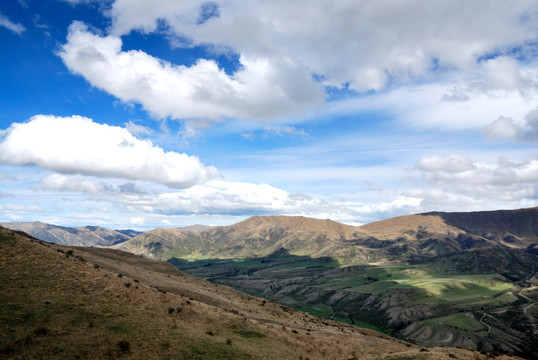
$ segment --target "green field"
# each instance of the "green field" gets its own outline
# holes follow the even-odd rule
[[[466,312],[464,313],[460,313],[452,314],[447,316],[434,318],[424,321],[426,323],[434,325],[440,325],[447,326],[470,332],[476,332],[487,329],[470,313]]]

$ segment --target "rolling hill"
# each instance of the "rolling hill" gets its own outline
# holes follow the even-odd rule
[[[244,294],[230,288],[213,284],[184,274],[168,264],[143,258],[117,250],[97,248],[69,247],[44,242],[0,227],[0,358],[21,359],[105,358],[144,359],[178,358],[183,359],[372,359],[485,359],[494,356],[457,348],[443,347],[427,349],[397,340],[376,332],[308,315],[271,301]],[[499,359],[511,358],[500,354]]]

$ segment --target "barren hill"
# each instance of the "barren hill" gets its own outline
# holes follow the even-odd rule
[[[329,220],[321,220],[302,217],[272,216],[256,216],[234,225],[215,227],[206,230],[194,232],[171,229],[159,229],[147,232],[114,247],[156,259],[166,260],[172,258],[192,259],[213,258],[217,259],[262,257],[283,249],[294,255],[308,255],[314,257],[331,257],[346,265],[408,260],[415,262],[425,257],[429,258],[458,252],[491,248],[502,246],[521,249],[536,247],[538,243],[538,208],[508,211],[469,213],[433,213],[398,217],[357,227],[342,224]]]
[[[157,259],[166,260],[172,257],[189,259],[206,258],[240,258],[262,256],[268,255],[283,248],[294,254],[306,254],[316,256],[325,256],[331,254],[335,249],[346,247],[345,240],[353,239],[360,233],[355,227],[346,225],[329,220],[320,220],[302,217],[272,216],[265,217],[255,216],[244,221],[230,226],[213,227],[203,231],[191,231],[161,228],[147,232],[114,247],[115,248]]]
[[[206,359],[347,359],[351,358],[372,359],[406,359],[410,358],[433,359],[485,359],[491,355],[448,347],[425,349],[393,339],[375,332],[307,315],[272,302],[188,276],[165,263],[160,263],[115,250],[94,248],[73,248],[43,242],[0,227],[0,358],[26,359],[43,358],[51,359],[70,358],[101,359],[105,358],[148,359],[179,358]],[[497,356],[506,359],[510,356]]]
[[[0,226],[14,230],[22,231],[41,240],[65,245],[84,246],[109,246],[123,242],[128,240],[139,233],[127,230],[122,233],[114,230],[111,230],[96,226],[89,226],[74,228],[59,226],[35,221],[37,222],[10,222],[0,223]]]

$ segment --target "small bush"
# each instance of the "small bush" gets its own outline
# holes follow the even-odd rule
[[[122,353],[124,354],[130,352],[130,343],[126,340],[121,340],[118,342],[118,346],[121,352]]]
[[[0,347],[0,354],[9,356],[10,355],[16,350],[15,345],[13,342],[7,342]]]
[[[101,267],[99,265],[95,264],[94,265],[94,269],[98,269]]]
[[[43,327],[38,327],[34,332],[35,335],[38,336],[45,336],[49,333],[48,332],[47,328]]]
[[[169,307],[168,309],[168,313],[170,314],[174,313],[175,309],[173,307]]]
[[[74,252],[73,250],[68,250],[66,253],[66,257],[72,256]]]
[[[121,278],[123,277],[123,274],[120,273],[119,275],[118,273],[118,277]]]
[[[214,332],[210,331],[206,331],[206,335],[213,336],[215,335]]]
[[[181,309],[183,308],[179,307],[177,308],[176,309],[177,313],[179,313],[183,310]]]
[[[229,346],[230,345],[234,342],[230,339],[227,339],[226,342]]]
[[[125,282],[124,284],[128,289],[131,285],[131,283],[129,282]]]

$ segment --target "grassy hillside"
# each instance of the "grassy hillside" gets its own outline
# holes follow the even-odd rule
[[[166,263],[159,263],[114,250],[89,248],[70,248],[42,242],[8,230],[0,229],[0,358],[19,359],[107,359],[114,358],[137,359],[339,359],[407,359],[411,358],[432,359],[485,359],[488,355],[455,348],[444,348],[425,349],[393,339],[375,332],[310,316],[278,304],[185,275]]]

